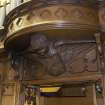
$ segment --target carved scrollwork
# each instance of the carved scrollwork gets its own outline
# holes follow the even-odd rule
[[[96,46],[95,45],[90,43],[91,44],[75,44],[69,45],[71,44],[66,44],[59,46],[56,45],[58,44],[52,44],[57,46],[51,46],[50,44],[46,47],[48,47],[48,51],[45,53],[41,54],[36,51],[41,51],[39,50],[34,50],[34,52],[30,53],[26,56],[25,57],[27,58],[25,58],[27,62],[25,63],[24,64],[24,68],[25,72],[24,77],[25,75],[24,79],[30,79],[35,78],[33,79],[43,78],[47,78],[47,76],[53,77],[57,77],[68,76],[79,74],[92,73],[98,73],[99,71],[97,63],[98,63],[96,48]],[[51,53],[54,49],[55,53]],[[43,46],[45,47],[41,47],[42,49],[47,46]],[[33,47],[36,48],[40,48],[38,47]],[[53,48],[50,48],[51,47]]]
[[[40,14],[40,17],[43,19],[47,18],[45,17],[50,18],[52,14],[51,11],[50,11],[46,9],[47,10],[43,10]]]
[[[68,11],[65,10],[67,9],[62,8],[58,8],[55,13],[55,16],[59,18],[63,18],[68,17]]]
[[[59,76],[66,72],[65,64],[64,66],[62,59],[58,56],[60,55],[56,55],[46,60],[44,61],[46,61],[46,65],[44,65],[48,67],[46,67],[47,69],[46,71],[49,75],[54,76]],[[48,65],[47,66],[47,64],[48,64]]]

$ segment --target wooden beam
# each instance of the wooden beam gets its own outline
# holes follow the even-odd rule
[[[34,84],[39,85],[46,84],[59,83],[74,83],[83,82],[96,81],[100,79],[101,79],[102,75],[100,74],[92,74],[94,75],[90,75],[76,76],[65,77],[57,78],[50,78],[39,80],[35,80],[23,81],[23,83],[30,84]]]

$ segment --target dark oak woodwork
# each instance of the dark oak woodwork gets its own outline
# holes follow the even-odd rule
[[[14,69],[17,74],[17,78],[24,81],[28,80],[29,81],[33,80],[37,81],[41,80],[42,81],[51,80],[56,80],[69,78],[70,81],[73,77],[79,78],[83,76],[93,75],[103,75],[105,70],[104,69],[104,11],[105,5],[104,1],[90,0],[83,1],[81,0],[61,0],[63,1],[55,0],[46,0],[42,1],[38,0],[33,0],[22,4],[11,11],[6,17],[4,25],[5,25],[5,31],[6,37],[4,41],[4,47],[10,56],[11,64],[12,68]],[[74,80],[78,82],[78,79]]]
[[[102,92],[105,102],[105,34],[105,0],[98,1],[100,0],[33,0],[22,4],[13,9],[6,17],[4,25],[5,30],[4,31],[5,37],[3,41],[3,44],[5,51],[3,49],[1,56],[4,56],[5,54],[9,61],[8,67],[12,69],[10,72],[6,72],[6,78],[3,78],[2,83],[5,84],[11,81],[15,82],[20,86],[18,92],[18,101],[21,96],[22,92],[21,87],[23,85],[34,85],[61,84],[79,84],[92,83],[93,87],[93,96],[94,105],[97,105],[96,98],[97,100],[96,93],[96,83],[98,82],[102,83]],[[9,81],[7,78],[10,78],[7,76],[13,76],[11,80]],[[40,93],[37,93],[38,98]],[[12,73],[15,75],[8,75]],[[3,63],[5,60],[1,60]]]

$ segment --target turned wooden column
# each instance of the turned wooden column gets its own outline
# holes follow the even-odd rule
[[[94,105],[98,105],[97,102],[97,97],[96,92],[95,85],[94,83],[92,87],[93,89],[93,103]]]
[[[11,0],[11,10],[15,8],[17,5],[17,0]]]
[[[20,5],[22,0],[17,0],[16,3],[17,7],[18,6]]]
[[[8,14],[10,12],[11,4],[10,5],[11,0],[7,0],[6,5],[6,14]]]
[[[36,90],[36,105],[40,105],[40,87],[37,87]]]
[[[2,105],[2,93],[3,87],[2,89],[2,84],[0,84],[0,105]]]
[[[0,16],[0,26],[3,26],[4,21],[6,14],[6,3],[4,2],[0,7],[0,14],[3,14],[1,15]]]

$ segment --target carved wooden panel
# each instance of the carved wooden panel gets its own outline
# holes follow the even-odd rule
[[[96,47],[94,44],[78,44],[80,45],[75,44],[73,45],[65,45],[58,48],[57,49],[57,53],[55,55],[45,58],[38,59],[37,57],[35,60],[35,54],[31,55],[31,60],[34,59],[34,60],[29,63],[29,59],[28,58],[28,63],[25,64],[24,75],[24,80],[36,79],[45,79],[54,78],[65,77],[69,77],[74,75],[75,76],[92,74],[100,72],[100,70],[98,64],[99,61],[97,52]],[[41,63],[38,63],[39,62]]]

